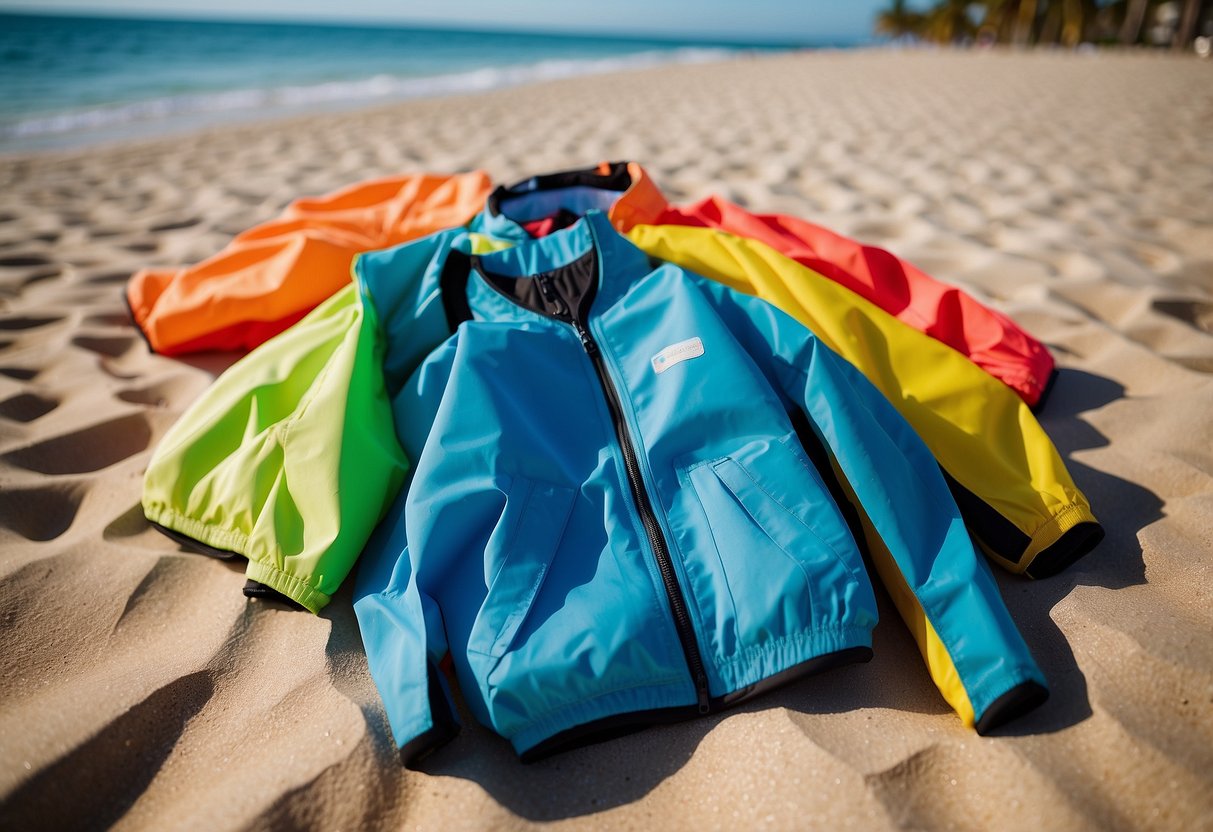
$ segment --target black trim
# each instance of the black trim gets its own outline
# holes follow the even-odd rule
[[[1059,376],[1059,369],[1055,366],[1051,371],[1043,389],[1035,404],[1030,407],[1031,411],[1036,414],[1040,413],[1045,405],[1047,399],[1054,388]]]
[[[304,610],[303,605],[280,592],[266,585],[248,578],[243,588],[243,593],[245,597],[278,602],[285,604],[295,609]]]
[[[467,297],[467,285],[471,270],[475,269],[493,291],[513,304],[563,323],[573,323],[572,309],[587,309],[596,293],[597,252],[593,248],[575,261],[542,274],[515,277],[496,274],[485,268],[480,257],[453,250],[449,253],[440,278],[441,298],[449,330],[453,333],[462,322],[474,319]]]
[[[1024,556],[1032,541],[1028,536],[990,506],[959,483],[944,470],[944,476],[960,509],[963,518],[971,533],[998,555],[1018,565],[1022,563]],[[1098,522],[1084,521],[1069,529],[1054,543],[1037,554],[1024,570],[1025,576],[1035,579],[1049,577],[1063,570],[1091,551],[1103,539],[1105,532]]]
[[[628,432],[618,394],[611,381],[600,350],[584,322],[579,318],[575,323],[584,348],[598,376],[621,450],[631,492],[660,572],[681,646],[697,691],[698,713],[705,714],[711,711],[708,679],[686,602],[673,567],[671,556],[643,481],[637,454]]]
[[[407,768],[416,770],[419,763],[431,754],[454,739],[460,733],[460,726],[453,712],[450,701],[444,689],[440,671],[431,663],[427,663],[427,691],[432,725],[430,729],[407,742],[398,750],[402,765]]]
[[[498,186],[489,196],[486,203],[487,209],[491,215],[501,215],[501,202],[512,198],[541,192],[581,186],[620,192],[626,191],[632,184],[632,178],[627,168],[628,162],[613,162],[608,164],[608,173],[602,174],[597,166],[545,174],[520,180],[508,186]],[[534,182],[535,187],[525,187]]]
[[[1037,708],[1047,700],[1049,695],[1048,690],[1037,682],[1029,680],[1020,684],[1003,694],[987,707],[974,726],[977,733],[984,736],[993,730]]]
[[[681,706],[671,708],[643,710],[614,715],[570,728],[544,740],[519,755],[521,762],[532,763],[558,753],[624,736],[657,724],[669,724],[695,718],[702,714],[697,706]],[[713,712],[732,707],[799,679],[850,664],[865,663],[871,660],[874,651],[869,647],[860,646],[841,650],[815,657],[725,696],[710,698],[710,707]]]
[[[1016,564],[1021,562],[1025,553],[1031,544],[1031,538],[988,504],[962,485],[941,467],[942,472],[970,532],[998,555]]]
[[[1038,579],[1050,577],[1064,570],[1095,548],[1104,539],[1105,531],[1098,522],[1084,521],[1067,530],[1056,542],[1039,553],[1024,572],[1029,578]]]
[[[238,559],[247,560],[244,555],[230,550],[226,550],[211,546],[153,521],[149,521],[150,525],[162,534],[194,553],[220,560],[229,561]],[[247,597],[281,602],[295,609],[305,609],[301,604],[276,590],[259,582],[249,579],[243,587],[243,594]]]
[[[473,319],[467,297],[467,284],[470,271],[470,257],[462,252],[452,249],[448,253],[440,278],[440,293],[446,319],[450,332],[454,334],[460,323]]]
[[[161,533],[185,547],[205,556],[226,561],[245,557],[239,553],[229,550],[220,549],[201,542],[182,533],[166,527],[153,521],[149,521],[150,525]]]

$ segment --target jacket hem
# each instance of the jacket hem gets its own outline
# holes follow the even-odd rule
[[[183,535],[206,546],[240,555],[248,560],[246,574],[249,579],[265,585],[315,614],[330,602],[330,596],[311,586],[301,579],[251,557],[249,553],[249,539],[246,534],[237,530],[223,528],[181,515],[167,509],[158,509],[145,506],[144,513],[148,520],[168,531]]]
[[[770,678],[807,663],[855,647],[870,647],[872,628],[867,626],[820,627],[792,634],[761,646],[751,648],[725,662],[715,662],[717,673],[724,671],[728,674],[722,681],[730,691],[748,690]],[[734,694],[726,694],[723,699],[734,701]]]
[[[678,721],[699,716],[696,692],[689,678],[666,684],[628,687],[554,708],[521,729],[507,736],[524,762],[534,760],[569,746],[608,738],[628,732],[626,726]],[[820,639],[797,639],[801,644],[812,645],[773,671],[763,667],[753,675],[757,678],[728,686],[730,692],[710,698],[710,712],[723,710],[801,676],[829,669],[838,665],[866,661],[871,658],[871,630],[865,626],[831,631],[828,645],[823,645]],[[554,745],[549,742],[567,734],[568,740]],[[780,649],[789,649],[786,642]]]

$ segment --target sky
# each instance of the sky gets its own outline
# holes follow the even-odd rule
[[[440,3],[419,3],[402,0],[343,0],[338,5],[329,0],[122,0],[116,3],[85,0],[0,0],[0,11],[114,14],[128,13],[148,17],[191,16],[214,18],[300,21],[373,22],[480,28],[509,28],[659,36],[674,38],[708,37],[725,39],[817,43],[834,41],[849,42],[870,38],[875,12],[888,4],[883,0],[611,0],[600,2],[549,0],[444,0]]]

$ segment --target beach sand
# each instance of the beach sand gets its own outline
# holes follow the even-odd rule
[[[627,73],[79,151],[0,159],[0,828],[124,828],[523,829],[539,824],[604,829],[1213,829],[1213,64],[1161,55],[823,52]],[[965,730],[937,693],[893,607],[883,600],[874,661],[794,683],[728,714],[652,730],[522,766],[504,741],[471,724],[417,774],[399,767],[358,635],[347,585],[321,617],[242,597],[243,568],[185,552],[147,526],[138,507],[141,477],[157,439],[232,357],[211,355],[189,363],[152,356],[126,316],[121,289],[138,266],[191,263],[216,251],[236,232],[276,214],[289,199],[391,172],[485,168],[498,180],[623,157],[642,161],[672,198],[720,193],[755,210],[789,212],[885,247],[1009,314],[1053,349],[1061,374],[1041,417],[1109,533],[1097,550],[1058,577],[1034,582],[998,573],[1007,602],[1052,685],[1048,705],[989,738]]]

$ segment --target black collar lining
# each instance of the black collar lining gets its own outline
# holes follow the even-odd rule
[[[440,277],[440,295],[449,331],[454,333],[461,323],[474,319],[468,300],[468,281],[473,268],[479,273],[488,287],[511,303],[549,318],[569,323],[576,320],[587,321],[592,302],[597,293],[599,264],[596,250],[591,248],[587,253],[567,264],[537,275],[514,277],[494,273],[485,269],[481,258],[453,249],[449,252]]]
[[[608,173],[602,174],[598,166],[540,175],[519,181],[509,186],[498,186],[488,197],[486,207],[491,215],[501,215],[501,203],[512,198],[540,192],[581,186],[619,192],[624,192],[633,185],[627,162],[613,162],[608,164]],[[535,187],[524,187],[533,183]]]

